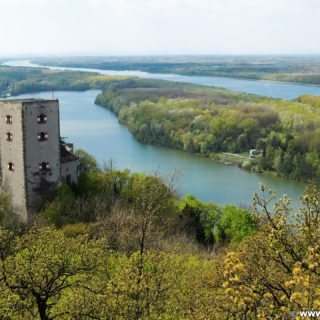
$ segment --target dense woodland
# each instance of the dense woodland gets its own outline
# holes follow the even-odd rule
[[[175,195],[174,186],[175,177],[163,178],[156,174],[152,176],[98,168],[94,159],[83,151],[78,150],[80,174],[78,185],[62,186],[56,198],[26,226],[19,226],[13,218],[9,195],[2,190],[0,212],[1,222],[4,227],[0,229],[0,319],[215,319],[219,320],[240,319],[299,319],[298,311],[320,308],[319,190],[316,186],[309,186],[302,200],[302,209],[294,215],[290,207],[290,201],[285,197],[272,204],[275,194],[262,186],[260,193],[254,196],[252,209],[238,208],[230,205],[222,207],[209,203],[203,203],[191,196],[180,201]],[[297,312],[297,317],[292,316],[292,312]]]
[[[250,148],[260,150],[260,156],[253,160],[244,161],[241,167],[260,172],[274,172],[286,177],[305,180],[312,178],[320,179],[320,126],[320,111],[318,105],[319,97],[302,96],[296,101],[290,101],[279,99],[274,99],[232,92],[227,90],[152,80],[128,79],[124,81],[112,81],[107,84],[104,92],[96,98],[96,103],[105,106],[117,114],[121,123],[125,124],[140,142],[167,146],[217,159],[221,153],[244,153],[248,156]]]
[[[320,85],[320,64],[319,56],[254,56],[167,56],[135,57],[81,57],[59,58],[36,58],[34,62],[46,65],[91,68],[110,70],[139,70],[154,73],[169,73],[194,76],[211,76],[228,77],[248,79],[280,81]]]
[[[62,90],[79,91],[94,89],[103,89],[105,82],[106,82],[112,79],[117,79],[120,77],[102,76],[94,73],[67,71],[58,71],[40,68],[22,67],[12,67],[0,66],[0,97],[9,94],[13,96],[26,93],[32,93],[44,91]]]

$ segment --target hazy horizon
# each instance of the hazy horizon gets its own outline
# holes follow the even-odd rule
[[[88,57],[97,58],[127,58],[160,57],[218,57],[320,57],[320,53],[283,53],[279,54],[275,53],[269,53],[253,54],[249,53],[237,54],[228,54],[230,53],[222,54],[214,54],[216,53],[208,54],[182,54],[172,54],[168,53],[160,54],[155,53],[127,54],[118,54],[86,53],[77,52],[73,53],[67,54],[62,53],[52,54],[38,54],[34,53],[26,54],[18,54],[0,55],[0,59],[16,59],[20,60],[36,58],[70,58],[75,57],[84,58]]]
[[[320,44],[317,40],[318,34],[318,21],[320,14],[320,2],[316,0],[139,0],[71,0],[67,2],[62,0],[0,0],[0,35],[2,42],[0,49],[0,57],[22,56],[164,56],[225,55],[280,55],[285,56],[320,55]]]

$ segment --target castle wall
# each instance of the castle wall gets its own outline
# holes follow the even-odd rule
[[[15,211],[19,214],[22,221],[26,223],[29,217],[35,212],[42,208],[45,203],[53,198],[61,182],[65,182],[69,183],[77,181],[77,159],[73,154],[72,145],[60,142],[59,108],[59,100],[28,99],[6,100],[0,101],[0,182],[3,187],[7,186],[12,198],[12,201]],[[10,121],[6,120],[9,115]]]
[[[46,201],[51,199],[60,183],[60,174],[61,170],[60,157],[60,140],[59,117],[59,104],[58,100],[48,101],[37,101],[22,103],[23,115],[24,143],[25,145],[24,152],[25,166],[26,183],[27,205],[30,213],[38,210]],[[46,123],[38,124],[37,117],[42,113],[46,115],[47,119]],[[48,138],[44,141],[38,141],[38,135],[42,132],[48,133]],[[48,163],[48,169],[42,171],[39,167],[43,163]]]
[[[77,181],[77,165],[78,165],[77,161],[69,161],[67,162],[62,162],[61,165],[61,177],[63,182],[70,183],[76,183]]]
[[[4,103],[0,101],[0,146],[1,162],[2,182],[4,186],[7,186],[12,197],[12,201],[15,211],[19,213],[20,217],[23,222],[27,222],[26,196],[26,192],[24,174],[24,144],[22,128],[23,124],[21,108],[21,104],[13,103],[8,102]],[[12,124],[6,124],[6,115],[12,116]],[[7,141],[6,135],[9,131],[12,135],[12,141]],[[11,161],[14,166],[14,170],[9,172],[8,165]]]

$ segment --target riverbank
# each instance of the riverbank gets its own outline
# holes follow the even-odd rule
[[[235,154],[231,153],[221,152],[222,153],[218,153],[211,155],[210,154],[210,159],[217,161],[225,165],[233,164],[236,165],[241,166],[245,160],[250,162],[254,159],[249,158],[248,154],[250,153],[248,152],[244,152],[240,154]]]
[[[97,73],[102,75],[121,76],[130,76],[151,79],[156,79],[186,83],[191,83],[206,86],[212,86],[224,88],[231,90],[276,98],[291,99],[295,99],[299,96],[307,94],[312,95],[320,95],[320,87],[314,86],[300,85],[296,83],[288,83],[273,81],[248,80],[243,78],[239,79],[231,77],[195,76],[187,76],[175,74],[153,73],[140,71],[124,70],[107,70],[99,69],[99,66],[95,66],[98,68],[90,68],[86,64],[86,68],[76,67],[64,67],[45,64],[46,60],[37,60],[38,63],[42,62],[42,65],[31,63],[30,60],[16,60],[5,62],[5,66],[19,67],[46,68],[50,70],[61,71],[76,71]]]
[[[266,81],[295,84],[320,86],[320,68],[319,57],[301,56],[292,57],[278,56],[205,56],[195,56],[186,57],[178,56],[152,57],[74,57],[48,58],[43,58],[33,59],[33,62],[44,65],[63,67],[84,68],[107,70],[126,71],[134,71],[138,70],[149,73],[168,74],[195,77],[215,77],[259,81]]]

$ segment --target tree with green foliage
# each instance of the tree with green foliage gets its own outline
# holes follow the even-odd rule
[[[220,227],[222,231],[222,235],[225,239],[224,240],[225,242],[238,243],[251,236],[257,232],[257,222],[255,218],[251,212],[247,210],[235,207],[234,205],[227,205],[222,208],[222,214],[220,222]]]
[[[275,194],[272,190],[268,191],[262,186],[262,195],[255,195],[254,205],[259,219],[259,231],[250,239],[241,243],[239,247],[227,254],[225,261],[224,281],[223,285],[226,295],[225,303],[228,307],[225,313],[227,319],[283,319],[287,317],[300,320],[299,311],[308,310],[316,310],[320,307],[319,268],[320,257],[319,252],[319,188],[314,185],[308,187],[302,199],[302,208],[294,214],[290,206],[290,200],[285,196],[274,204],[273,211],[271,205],[274,201]]]
[[[11,196],[7,187],[5,186],[1,188],[0,189],[0,226],[5,227],[11,228],[17,226],[19,223],[19,218],[15,212],[11,201]]]
[[[96,171],[100,170],[99,169],[99,166],[95,158],[91,155],[85,151],[81,149],[77,149],[75,152],[75,155],[78,159],[78,175],[81,176],[89,172]]]
[[[180,207],[183,217],[187,219],[186,227],[194,231],[198,241],[202,243],[207,245],[211,245],[218,241],[220,234],[219,223],[222,213],[220,208],[216,205],[212,203],[204,203],[200,201],[192,195],[187,195],[183,201],[182,199]]]
[[[103,265],[103,251],[99,241],[90,240],[86,237],[78,238],[68,238],[60,231],[55,231],[48,228],[40,229],[35,228],[30,230],[21,237],[16,237],[4,230],[0,230],[2,243],[0,255],[0,286],[12,299],[4,303],[5,296],[1,294],[0,303],[0,316],[16,319],[29,318],[38,318],[42,320],[54,319],[58,317],[63,318],[72,318],[72,314],[63,304],[67,298],[79,289],[85,289],[88,282],[94,276],[93,272]]]

